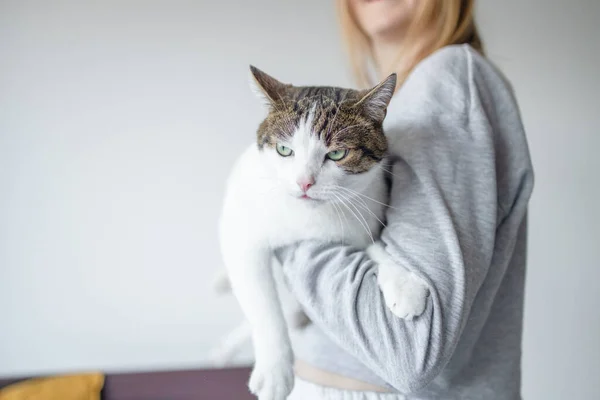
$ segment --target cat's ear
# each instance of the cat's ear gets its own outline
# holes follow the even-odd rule
[[[376,121],[383,122],[387,112],[387,108],[396,88],[397,77],[395,73],[393,73],[375,87],[364,92],[363,93],[363,97],[357,102],[356,106],[360,107],[365,114]]]
[[[292,86],[292,85],[282,83],[259,69],[251,65],[250,68],[251,77],[250,81],[252,89],[259,98],[262,98],[270,104],[274,104],[279,101],[280,101],[285,97],[286,93]]]

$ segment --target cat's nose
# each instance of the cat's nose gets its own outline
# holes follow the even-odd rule
[[[309,188],[313,186],[315,182],[314,178],[310,177],[308,178],[302,178],[297,180],[297,183],[303,192],[307,192],[309,189]]]

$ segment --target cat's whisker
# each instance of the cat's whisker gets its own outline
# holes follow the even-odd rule
[[[385,223],[379,219],[379,217],[371,211],[363,200],[358,197],[350,195],[348,195],[344,196],[342,193],[338,193],[346,199],[349,203],[355,207],[355,208],[363,218],[364,219],[366,223],[366,220],[362,213],[356,208],[356,206],[360,207],[365,210],[371,215],[380,223],[382,224],[382,226],[386,227]],[[357,203],[356,205],[355,201],[359,201],[358,205]]]
[[[364,200],[360,199],[361,198],[355,196],[353,197],[349,194],[347,198],[350,202],[354,199],[361,202],[357,205],[359,206],[365,210],[370,214],[385,228],[387,228],[387,226],[373,211],[368,208],[368,206]]]
[[[335,186],[336,188],[346,190],[358,196],[360,196],[376,203],[387,207],[393,209],[398,210],[398,208],[389,205],[381,202],[357,191],[355,191],[351,189],[340,186]]]
[[[374,239],[372,233],[369,228],[368,225],[363,225],[363,223],[358,217],[354,211],[347,205],[345,201],[336,194],[332,193],[333,196],[337,198],[340,203],[346,207],[354,216],[361,225],[365,230],[365,231],[369,236],[372,242],[374,243]]]
[[[342,193],[338,193],[344,197],[355,201],[359,203],[356,204],[362,207],[368,209],[368,204],[361,198],[355,194],[354,194],[350,192],[346,192]]]
[[[342,234],[342,245],[346,244],[344,242],[345,235],[344,234],[344,227],[343,220],[345,220],[346,219],[341,217],[345,214],[343,212],[335,202],[331,202],[331,203],[335,210],[339,220]]]
[[[364,207],[368,207],[368,205],[365,200],[364,200],[359,196],[358,192],[354,192],[344,187],[339,187],[339,189],[343,190],[350,196],[351,196],[360,202]]]
[[[385,172],[389,174],[394,177],[399,178],[400,178],[399,176],[395,174],[391,171],[378,164],[376,164],[376,167],[379,168]]]
[[[347,192],[349,196],[354,199],[360,202],[358,203],[365,207],[368,207],[368,204],[361,198],[355,194],[351,192]],[[344,187],[343,189],[345,189]]]
[[[338,195],[347,201],[349,205],[351,205],[358,214],[362,220],[365,225],[368,226],[368,222],[366,220],[364,216],[357,207],[352,200],[352,199],[347,197],[340,193],[338,193]]]

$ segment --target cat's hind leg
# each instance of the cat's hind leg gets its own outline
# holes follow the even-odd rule
[[[250,391],[257,396],[259,400],[285,400],[293,387],[294,380],[293,365],[293,353],[285,319],[279,299],[276,285],[271,268],[271,252],[269,248],[258,245],[243,245],[240,249],[240,241],[232,241],[229,247],[225,246],[224,257],[232,289],[251,327],[255,358],[255,365],[250,378],[249,385]]]

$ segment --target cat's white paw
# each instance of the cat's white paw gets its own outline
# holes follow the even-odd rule
[[[249,383],[249,388],[252,393],[257,396],[259,400],[285,400],[292,390],[294,383],[294,379],[293,362],[288,357],[283,357],[276,362],[266,365],[256,364],[252,372]]]
[[[403,270],[398,270],[397,274],[388,272],[385,280],[380,280],[379,285],[384,297],[386,304],[393,314],[402,319],[410,320],[421,315],[425,309],[429,292],[428,288],[424,281],[416,275],[410,272]]]
[[[377,241],[367,247],[366,251],[370,258],[379,264],[387,262],[389,259],[389,255],[387,254],[383,245],[380,241]]]

